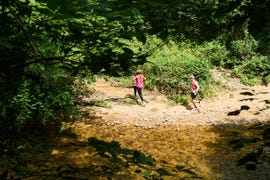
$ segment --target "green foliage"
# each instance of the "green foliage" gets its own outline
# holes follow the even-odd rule
[[[65,131],[67,127],[66,123],[62,123],[64,124],[61,124],[59,131],[61,133]]]
[[[224,66],[230,52],[229,51],[225,46],[225,45],[221,43],[221,42],[217,40],[212,40],[214,41],[206,42],[198,46],[196,46],[196,50],[197,48],[200,54],[203,58],[208,60],[211,65],[216,66]]]
[[[0,61],[1,65],[0,84],[2,88],[0,90],[0,105],[1,109],[0,118],[0,126],[8,127],[0,134],[15,134],[20,131],[24,126],[36,124],[40,123],[45,124],[53,124],[58,121],[66,121],[76,117],[75,97],[72,90],[73,80],[73,76],[77,75],[82,76],[80,69],[84,69],[85,65],[79,65],[79,59],[73,59],[78,57],[78,49],[73,45],[79,42],[76,36],[79,38],[78,34],[74,34],[74,30],[68,22],[74,22],[79,18],[75,14],[69,15],[59,9],[51,11],[51,5],[46,6],[46,4],[31,1],[31,6],[29,1],[1,1],[0,6],[2,14],[1,29],[0,40],[1,38],[0,49],[1,54]],[[68,3],[61,8],[69,8],[70,11],[83,6]],[[60,21],[55,18],[58,12],[63,15]],[[50,1],[49,4],[54,2]]]
[[[14,94],[10,103],[3,111],[8,113],[0,119],[7,119],[10,115],[15,118],[12,121],[12,125],[18,133],[24,126],[28,124],[28,125],[40,123],[45,124],[51,124],[58,121],[58,120],[63,121],[72,119],[76,113],[75,99],[71,88],[72,82],[70,77],[68,77],[68,74],[64,72],[54,70],[40,71],[36,68],[31,68],[32,70],[29,69],[21,84],[18,88],[16,94]],[[34,81],[38,79],[38,83]]]
[[[150,177],[152,173],[152,170],[148,170],[140,173],[143,177]]]
[[[245,60],[249,60],[252,56],[256,55],[256,53],[258,46],[258,41],[255,40],[247,31],[247,29],[245,29],[245,35],[243,39],[239,39],[231,41],[231,49],[232,55],[237,57],[239,59],[245,61]]]
[[[234,70],[239,77],[241,77],[243,83],[246,84],[251,85],[264,83],[266,84],[270,82],[270,72],[269,57],[265,56],[261,56],[255,57],[254,55],[251,60],[246,62],[242,65],[238,66],[235,67]]]
[[[167,45],[164,45],[153,57],[149,58],[150,63],[145,64],[145,73],[147,76],[149,81],[155,86],[162,92],[166,94],[176,95],[179,94],[189,94],[190,87],[188,77],[193,74],[200,82],[206,81],[210,81],[211,75],[209,71],[211,65],[208,60],[202,54],[203,49],[198,48],[199,46],[195,47],[191,47],[190,45],[183,43],[181,45],[177,45],[172,42]]]
[[[190,84],[189,77],[192,73],[196,77],[199,82],[201,87],[200,94],[202,98],[207,96],[210,97],[214,95],[216,90],[216,83],[212,86],[212,76],[210,70],[215,65],[223,65],[229,53],[224,46],[218,41],[206,42],[202,44],[193,45],[188,40],[183,40],[181,43],[177,43],[172,39],[166,43],[162,43],[162,40],[155,36],[149,36],[145,44],[145,49],[152,49],[153,51],[152,55],[148,58],[148,62],[143,65],[136,67],[143,70],[143,73],[147,78],[145,85],[147,89],[154,89],[156,88],[161,92],[165,94],[176,103],[187,105],[190,98]],[[122,83],[130,85],[130,78],[126,80],[120,80]],[[154,49],[154,47],[159,47],[158,49]]]
[[[190,96],[186,95],[173,95],[169,97],[171,99],[175,102],[186,106],[187,105],[188,105],[190,100]]]
[[[102,107],[109,107],[108,103],[105,99],[101,99],[95,102],[96,107],[97,106]]]
[[[122,84],[123,85],[128,87],[129,86],[133,86],[134,85],[134,81],[131,79],[134,77],[128,76],[120,76],[122,77],[117,77],[117,79],[116,79],[118,83]]]
[[[214,39],[218,37],[224,33],[230,32],[231,28],[234,28],[234,25],[243,23],[245,20],[245,13],[246,9],[250,4],[250,0],[232,1],[218,1],[190,0],[180,4],[178,10],[179,15],[182,22],[179,28],[181,32],[187,35],[187,37],[193,40],[195,39],[197,42],[201,42],[205,40],[210,40]]]
[[[36,97],[31,94],[31,84],[30,80],[26,80],[22,82],[21,87],[19,87],[17,95],[13,97],[9,105],[15,111],[12,113],[16,114],[15,117],[14,126],[19,129],[21,129],[26,122],[26,121],[30,120],[33,115],[34,111],[37,110],[41,103],[36,101]]]
[[[204,1],[200,0],[182,1],[140,1],[72,0],[43,0],[29,1],[21,0],[15,1],[5,0],[0,2],[1,19],[0,24],[0,108],[0,126],[7,124],[7,131],[21,128],[27,123],[40,121],[45,124],[54,119],[64,119],[74,117],[70,114],[76,111],[75,103],[77,95],[87,93],[83,90],[78,91],[78,84],[82,85],[86,82],[74,83],[75,79],[82,77],[91,80],[93,75],[101,72],[122,77],[134,71],[136,67],[141,67],[148,79],[146,84],[147,88],[157,88],[170,96],[187,95],[189,90],[188,76],[194,74],[203,86],[203,96],[212,93],[210,69],[214,66],[221,66],[227,68],[234,68],[236,73],[245,83],[252,84],[258,82],[269,83],[269,13],[270,1],[252,1],[247,0],[235,1]]]

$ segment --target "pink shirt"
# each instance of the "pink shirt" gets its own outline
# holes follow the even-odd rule
[[[145,87],[144,86],[143,80],[140,74],[138,75],[136,75],[136,87],[141,88]]]

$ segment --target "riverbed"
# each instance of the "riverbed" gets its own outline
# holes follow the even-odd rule
[[[154,128],[147,128],[132,126],[125,126],[121,125],[111,126],[100,124],[77,122],[67,126],[67,130],[58,135],[54,133],[44,133],[44,137],[35,139],[29,135],[28,141],[24,140],[17,140],[17,151],[10,157],[3,153],[1,154],[0,169],[0,173],[4,173],[8,169],[8,178],[35,179],[151,179],[248,179],[252,180],[259,179],[265,180],[270,178],[270,163],[269,138],[268,134],[269,128],[269,124],[240,125],[242,126],[229,125],[215,126],[162,126]]]

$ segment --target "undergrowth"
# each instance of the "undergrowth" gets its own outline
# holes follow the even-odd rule
[[[144,51],[153,50],[146,63],[136,67],[132,67],[130,71],[134,72],[138,69],[142,69],[144,75],[146,76],[147,80],[145,87],[149,89],[157,89],[162,93],[166,95],[176,103],[184,104],[188,103],[190,91],[190,83],[188,77],[193,74],[199,82],[201,88],[200,95],[202,98],[215,96],[216,92],[224,89],[224,85],[214,79],[211,70],[215,68],[222,69],[230,68],[232,73],[230,77],[239,77],[242,83],[247,85],[262,84],[266,84],[270,82],[270,73],[269,57],[258,55],[254,53],[254,46],[247,59],[246,51],[235,46],[235,44],[230,48],[226,47],[222,41],[216,40],[199,44],[195,44],[188,41],[176,42],[171,39],[167,42],[162,44],[161,40],[155,37],[149,37],[147,42],[143,47]],[[120,83],[127,86],[134,85],[131,80],[134,73],[127,76],[123,76],[116,78]],[[245,52],[245,60],[239,60],[235,54],[237,52],[238,57],[243,52]],[[246,45],[245,47],[250,50],[250,46]],[[160,48],[154,48],[158,46]]]
[[[191,45],[191,43],[187,43],[185,42],[178,44],[173,41],[170,41],[166,44],[165,44],[158,49],[147,59],[147,63],[140,66],[136,67],[143,70],[143,74],[146,76],[147,80],[144,86],[149,89],[158,89],[162,93],[166,95],[175,102],[182,104],[187,104],[188,102],[190,91],[189,76],[194,75],[199,82],[201,86],[201,97],[210,97],[214,95],[214,88],[212,84],[213,80],[211,75],[210,70],[213,67],[211,61],[209,53],[204,53],[210,51],[211,47],[207,44],[200,46]],[[134,73],[129,76],[122,76],[117,78],[118,82],[127,86],[134,85],[131,80]],[[149,49],[151,49],[158,44],[160,44],[159,40],[153,37],[145,46]],[[209,44],[217,51],[217,47],[213,43]],[[133,72],[135,72],[135,68],[134,66]]]

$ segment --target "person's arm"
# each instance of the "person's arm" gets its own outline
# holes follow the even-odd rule
[[[145,75],[144,77],[142,74],[142,80],[145,81],[146,81]]]
[[[198,92],[200,88],[199,84],[196,80],[196,85],[197,87],[196,92]]]

